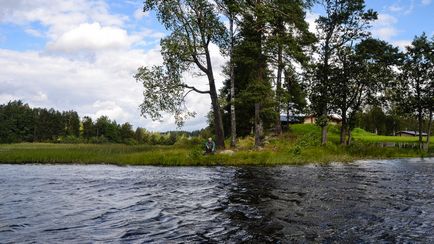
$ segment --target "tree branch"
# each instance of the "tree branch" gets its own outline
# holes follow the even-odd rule
[[[201,90],[198,89],[193,86],[189,86],[185,84],[181,85],[181,87],[189,89],[191,89],[191,90],[201,94],[209,94],[210,92],[209,90],[205,91]]]

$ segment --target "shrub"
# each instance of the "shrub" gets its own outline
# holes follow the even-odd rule
[[[104,144],[109,143],[109,140],[103,135],[102,135],[98,137],[92,137],[89,139],[89,143],[96,144]]]
[[[128,139],[124,139],[123,143],[127,145],[136,145],[138,144],[137,140],[136,140],[132,138],[126,138]]]

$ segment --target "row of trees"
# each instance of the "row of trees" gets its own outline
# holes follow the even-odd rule
[[[12,101],[8,103],[0,106],[0,143],[29,142],[59,142],[76,143],[80,142],[89,143],[117,143],[163,145],[172,145],[178,142],[184,142],[190,140],[190,136],[198,136],[200,131],[194,132],[174,131],[162,133],[158,132],[151,132],[139,127],[135,131],[130,123],[119,124],[115,121],[110,119],[106,116],[101,116],[94,121],[89,117],[85,116],[81,121],[76,111],[58,111],[53,109],[37,108],[32,108],[21,101]]]
[[[162,55],[164,62],[161,66],[139,68],[135,78],[144,85],[144,100],[141,106],[142,114],[158,120],[164,112],[173,113],[178,124],[182,125],[183,121],[195,113],[186,107],[185,97],[192,92],[210,95],[212,107],[210,125],[215,131],[217,147],[224,148],[225,131],[230,131],[231,145],[235,146],[237,135],[246,135],[254,129],[256,146],[261,146],[264,129],[273,128],[277,134],[281,134],[280,113],[312,113],[318,117],[317,123],[322,129],[321,143],[327,143],[328,114],[337,113],[342,116],[341,144],[351,144],[351,131],[357,124],[357,116],[369,106],[379,106],[388,111],[396,111],[400,114],[411,114],[418,119],[418,131],[422,131],[424,118],[429,118],[431,123],[434,104],[434,41],[423,34],[415,38],[411,45],[403,52],[385,41],[374,39],[369,32],[370,24],[379,16],[373,9],[366,9],[364,0],[273,1],[257,0],[144,0],[144,11],[153,10],[170,34],[161,40]],[[224,71],[228,78],[219,94],[216,89],[211,51],[212,45],[218,46],[221,52],[228,57],[229,61]],[[323,14],[316,20],[317,28],[316,33],[309,32],[305,13],[315,4],[322,8]],[[195,72],[206,76],[208,90],[202,90],[192,85],[186,77],[187,72]],[[422,137],[420,132],[419,141],[422,147]]]
[[[80,134],[80,120],[78,114],[74,111],[65,111],[61,112],[53,109],[37,108],[31,108],[26,104],[21,101],[13,101],[4,105],[0,105],[0,143],[23,142],[50,141],[56,138],[71,136],[78,137]]]

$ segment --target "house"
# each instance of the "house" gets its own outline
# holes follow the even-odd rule
[[[342,121],[342,117],[336,114],[331,114],[327,117],[329,118],[329,123],[334,124],[340,124]],[[316,121],[316,116],[314,115],[308,115],[304,117],[304,124],[314,124]]]
[[[286,115],[280,115],[280,119],[281,125],[287,125],[289,121],[289,124],[296,124],[303,123],[303,121],[304,115],[300,114],[296,114],[294,115],[289,115],[289,117]]]
[[[417,131],[400,131],[395,134],[398,136],[419,136],[419,132]],[[427,133],[423,132],[422,131],[422,136],[427,136]]]

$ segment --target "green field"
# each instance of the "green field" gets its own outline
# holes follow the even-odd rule
[[[232,155],[223,154],[209,155],[202,155],[202,145],[176,146],[158,146],[140,145],[134,146],[119,144],[59,144],[37,143],[5,144],[0,145],[0,163],[47,163],[54,164],[58,163],[91,164],[143,165],[163,165],[167,166],[190,165],[271,165],[340,162],[346,162],[361,159],[396,158],[407,157],[433,156],[433,143],[429,152],[424,152],[417,149],[407,148],[403,149],[396,147],[379,147],[378,143],[388,142],[411,143],[417,143],[417,137],[406,137],[380,136],[358,129],[354,131],[353,145],[347,147],[338,145],[339,135],[339,128],[333,126],[329,130],[329,136],[330,142],[325,146],[319,146],[320,128],[313,125],[294,125],[288,132],[279,137],[267,137],[265,146],[258,150],[253,148],[254,141],[252,137],[240,139],[238,147]]]

